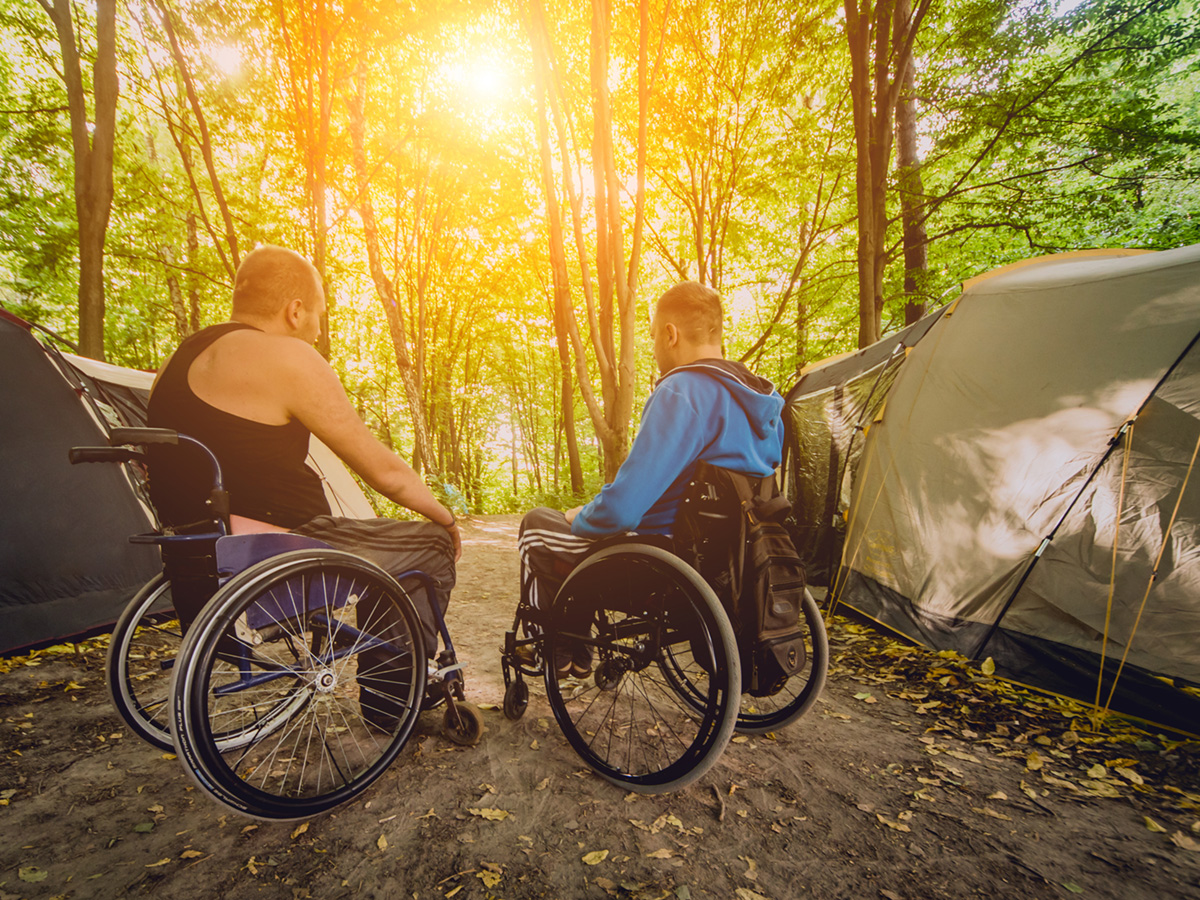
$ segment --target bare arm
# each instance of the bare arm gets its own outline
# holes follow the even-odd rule
[[[283,367],[287,378],[287,411],[329,447],[373,488],[388,498],[446,528],[454,546],[455,559],[460,558],[462,550],[461,537],[454,515],[441,504],[412,468],[374,436],[358,416],[335,373],[314,349],[298,341],[287,349]]]

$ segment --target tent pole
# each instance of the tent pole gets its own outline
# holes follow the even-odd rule
[[[1133,414],[1126,419],[1116,433],[1110,438],[1107,448],[1048,535],[1042,540],[1013,591],[1009,595],[997,616],[969,658],[973,660],[978,659],[999,628],[1000,624],[1046,548],[1052,541],[1082,495],[1111,455],[1121,439],[1167,380],[1200,339],[1200,331],[1198,331],[1159,379]]]

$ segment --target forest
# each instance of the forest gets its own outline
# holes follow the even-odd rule
[[[0,304],[90,357],[155,370],[184,335],[224,319],[239,258],[261,242],[291,247],[311,259],[323,278],[330,310],[320,345],[366,422],[460,512],[511,513],[538,503],[571,505],[610,478],[627,452],[640,407],[657,377],[647,343],[652,301],[674,282],[692,278],[716,288],[726,300],[726,351],[786,391],[804,365],[872,342],[953,298],[963,280],[1015,260],[1067,250],[1109,247],[1164,249],[1200,242],[1200,16],[1197,0],[676,0],[86,0],[0,0]]]

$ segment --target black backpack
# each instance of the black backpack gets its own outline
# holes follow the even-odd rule
[[[806,572],[783,522],[791,507],[788,500],[780,495],[774,476],[756,478],[700,462],[685,492],[675,524],[675,552],[696,569],[713,588],[730,617],[742,657],[743,691],[762,698],[781,691],[788,678],[801,670],[807,661],[804,634],[799,624]]]

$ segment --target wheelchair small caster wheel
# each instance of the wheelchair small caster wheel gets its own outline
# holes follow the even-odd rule
[[[484,731],[484,725],[481,714],[477,708],[472,705],[464,703],[456,703],[448,706],[443,719],[443,729],[449,740],[459,745],[470,746],[478,743]]]
[[[507,719],[515,721],[520,719],[528,708],[529,692],[528,686],[523,679],[518,678],[509,684],[505,692],[503,710]]]

